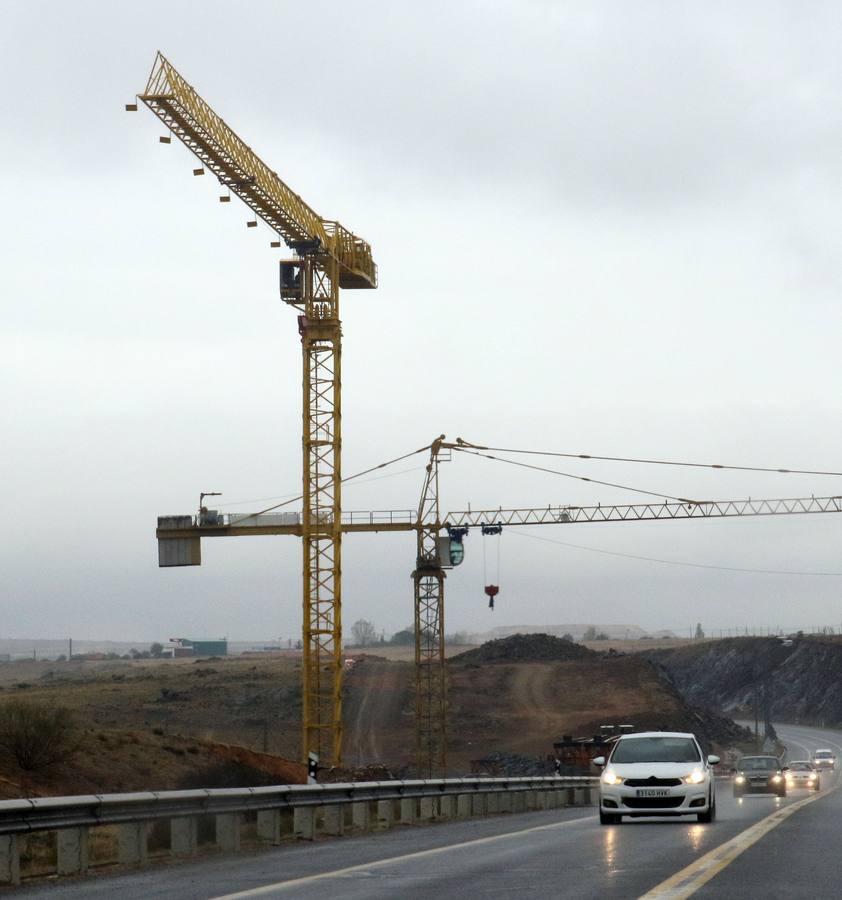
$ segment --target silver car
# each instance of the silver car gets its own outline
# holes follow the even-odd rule
[[[816,791],[820,790],[820,777],[819,773],[809,761],[803,760],[798,760],[788,763],[783,770],[788,788],[805,788]]]

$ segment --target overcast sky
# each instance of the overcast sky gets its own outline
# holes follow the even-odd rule
[[[512,2],[148,2],[144,3],[3,1],[0,12],[3,197],[0,386],[2,513],[0,636],[155,640],[175,635],[261,639],[300,634],[300,545],[294,538],[205,540],[202,568],[157,569],[155,516],[194,512],[200,491],[223,491],[220,509],[247,512],[300,487],[300,346],[294,312],[280,301],[269,228],[246,229],[247,210],[237,201],[222,207],[213,178],[192,178],[193,158],[181,144],[159,145],[160,123],[146,110],[125,114],[160,49],[252,148],[320,213],[370,240],[381,276],[378,291],[344,293],[344,471],[349,474],[426,444],[440,432],[493,446],[842,471],[840,397],[842,154],[842,8],[838,3]],[[476,631],[513,623],[630,622],[649,628],[805,626],[842,621],[842,515],[694,522],[543,527],[503,534],[497,610],[488,612],[482,586],[496,577],[496,546],[470,534],[465,564],[447,578],[447,629]],[[343,620],[370,619],[389,634],[412,621],[413,537],[368,535],[345,540]],[[442,468],[444,507],[636,502],[641,495],[461,456]],[[554,460],[550,468],[698,499],[842,494],[839,477],[751,474]],[[346,488],[345,509],[412,508],[417,502],[424,460],[415,456],[390,477]],[[827,574],[743,574],[630,560],[548,543],[547,539],[678,562]]]

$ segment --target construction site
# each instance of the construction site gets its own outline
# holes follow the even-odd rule
[[[447,725],[461,707],[460,695],[485,695],[489,686],[461,684],[458,665],[445,663],[445,578],[456,578],[468,545],[497,539],[497,567],[484,565],[487,606],[493,611],[499,591],[499,539],[504,531],[539,525],[572,527],[582,524],[785,516],[842,512],[839,495],[708,500],[663,493],[557,469],[562,458],[780,474],[812,474],[800,470],[650,459],[616,458],[548,451],[532,447],[496,447],[439,434],[426,445],[349,474],[342,466],[342,330],[339,295],[345,291],[372,291],[378,287],[378,268],[370,245],[339,222],[321,217],[217,113],[160,52],[145,87],[125,109],[133,113],[146,106],[163,127],[159,143],[181,142],[194,157],[193,175],[217,179],[220,203],[241,202],[250,210],[249,229],[264,223],[271,230],[270,248],[281,252],[277,265],[279,298],[294,312],[302,359],[301,496],[244,513],[223,513],[213,503],[219,492],[200,492],[197,512],[159,516],[157,530],[159,567],[200,566],[204,539],[213,537],[282,536],[298,538],[302,548],[301,738],[283,748],[315,769],[341,767],[350,755],[360,764],[387,758],[409,767],[411,746],[415,773],[429,777],[446,775],[453,764],[461,772],[469,763],[471,741],[461,723],[454,738]],[[414,675],[392,672],[388,663],[367,662],[353,671],[360,690],[348,694],[344,683],[342,597],[342,546],[345,535],[376,534],[410,532],[416,551],[406,559],[413,594]],[[513,467],[643,495],[643,502],[583,505],[561,504],[449,510],[442,503],[444,467],[454,456],[478,458]],[[419,456],[426,466],[416,501],[409,509],[350,511],[343,505],[343,485]],[[540,697],[550,689],[530,675],[517,706],[543,708]],[[545,744],[547,732],[572,727],[567,710],[554,725],[538,729]],[[587,728],[601,716],[591,701],[588,713],[580,711],[576,719]],[[534,728],[521,729],[524,751],[536,752]],[[621,672],[625,662],[612,661],[600,680]],[[497,697],[508,676],[490,690]],[[494,715],[474,708],[480,719]]]
[[[0,886],[70,898],[165,894],[188,898],[339,894],[349,900],[479,896],[591,897],[738,896],[832,896],[836,870],[785,852],[833,829],[842,745],[842,618],[838,610],[842,422],[838,415],[839,252],[834,194],[842,132],[828,102],[839,80],[836,8],[690,9],[615,3],[298,4],[255,1],[238,20],[225,4],[151,1],[141,14],[96,0],[71,7],[11,0],[4,10],[8,195],[0,420],[6,449],[0,671]]]

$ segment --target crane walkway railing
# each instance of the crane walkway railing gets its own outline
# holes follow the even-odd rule
[[[38,874],[76,875],[96,865],[138,865],[150,860],[150,838],[154,826],[160,857],[192,857],[205,847],[234,852],[240,849],[244,836],[272,846],[293,839],[311,840],[318,834],[336,836],[458,818],[591,804],[596,777],[543,777],[477,778],[393,781],[152,792],[23,799],[0,801],[0,884],[20,884],[22,855],[28,861],[37,855],[27,842],[51,832],[56,832],[51,874],[40,870]],[[111,852],[102,859],[92,852],[91,830],[111,827]]]

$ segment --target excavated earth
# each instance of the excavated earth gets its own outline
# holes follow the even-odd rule
[[[586,736],[598,734],[602,724],[632,724],[638,729],[669,729],[695,732],[707,747],[727,748],[747,739],[748,733],[723,715],[689,706],[665,672],[640,654],[597,653],[575,643],[547,635],[518,635],[490,642],[451,658],[448,665],[448,705],[449,767],[453,773],[469,773],[476,761],[492,756],[499,771],[507,775],[543,771],[554,742],[565,735]],[[346,705],[346,744],[351,760],[363,762],[369,747],[397,773],[412,774],[412,745],[414,670],[410,664],[367,660],[357,664],[349,675]]]

